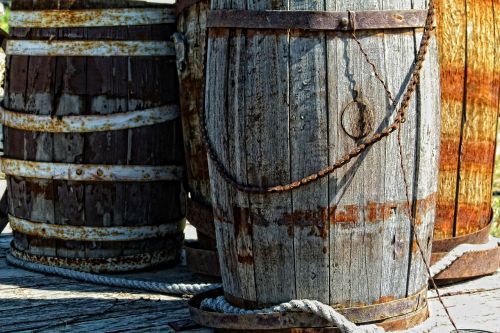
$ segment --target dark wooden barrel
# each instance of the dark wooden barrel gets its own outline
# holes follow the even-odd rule
[[[183,0],[176,3],[178,17],[176,43],[178,66],[178,74],[180,82],[180,103],[183,128],[186,161],[188,194],[186,213],[187,220],[197,229],[198,239],[196,244],[186,243],[187,265],[193,271],[204,275],[215,276],[220,276],[216,247],[210,188],[210,180],[208,168],[207,153],[204,145],[200,128],[200,113],[204,108],[207,34],[206,33],[206,15],[209,8],[209,0],[198,1]]]
[[[181,127],[178,106],[178,89],[173,42],[168,42],[176,28],[174,8],[164,6],[155,7],[142,1],[38,1],[18,0],[12,2],[11,37],[7,45],[8,59],[7,80],[3,114],[5,129],[5,157],[2,170],[7,174],[11,221],[14,232],[12,254],[22,259],[93,272],[113,272],[134,270],[174,262],[179,258],[185,221],[181,185],[184,161]]]
[[[435,37],[431,42],[418,87],[400,132],[401,158],[397,132],[364,150],[361,145],[394,121],[396,113],[384,89],[353,37],[353,31],[393,96],[399,100],[409,82],[427,14],[425,1],[313,1],[254,1],[213,1],[206,21],[209,28],[207,63],[206,116],[209,140],[214,151],[209,161],[217,238],[225,296],[233,304],[247,308],[259,307],[296,299],[314,299],[341,309],[355,308],[343,313],[356,322],[379,322],[405,313],[415,315],[426,306],[427,273],[414,236],[418,237],[425,259],[429,261],[436,202],[440,113],[439,72]],[[339,165],[345,154],[355,151],[356,147],[364,151],[326,177],[327,165]],[[324,170],[316,181],[297,188],[303,178],[320,171]],[[412,321],[400,322],[400,327],[422,321],[422,316]],[[394,304],[404,304],[395,311]]]
[[[483,244],[488,242],[493,216],[491,206],[500,90],[499,71],[500,63],[498,59],[500,44],[495,28],[495,6],[498,7],[498,1],[445,0],[439,2],[438,13],[438,38],[440,50],[442,102],[442,111],[441,152],[436,223],[434,233],[433,262],[438,260],[455,247],[463,243],[476,244]],[[450,280],[463,279],[495,272],[499,266],[500,250],[492,250],[477,254],[476,263],[462,265],[458,262],[447,271],[437,277],[441,280]]]

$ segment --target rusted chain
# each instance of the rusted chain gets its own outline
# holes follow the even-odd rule
[[[306,177],[288,184],[265,187],[249,184],[243,184],[234,178],[222,163],[214,148],[209,136],[206,121],[206,116],[204,107],[200,109],[200,120],[201,132],[207,152],[215,167],[224,180],[240,192],[251,194],[264,194],[279,193],[293,190],[302,187],[325,177],[347,164],[367,150],[367,149],[399,129],[401,124],[405,122],[408,109],[411,103],[412,98],[420,81],[420,74],[427,54],[434,25],[435,13],[434,0],[430,0],[425,27],[416,61],[412,73],[411,79],[403,96],[401,104],[396,114],[395,119],[391,124],[380,132],[372,135],[342,157],[334,164]]]
[[[352,37],[358,46],[359,49],[364,57],[366,62],[372,67],[372,70],[376,78],[383,86],[387,96],[393,105],[396,105],[396,101],[392,93],[389,89],[387,83],[383,79],[376,66],[370,59],[367,53],[364,49],[361,43],[357,37],[356,32],[357,28],[356,13],[352,11],[348,11],[350,24],[352,29],[351,34]]]

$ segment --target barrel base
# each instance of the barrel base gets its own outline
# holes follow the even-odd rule
[[[434,281],[439,285],[446,285],[495,273],[500,266],[500,246],[495,249],[467,253],[458,259],[449,267],[441,273],[434,277]],[[489,224],[482,229],[474,233],[453,238],[434,240],[433,244],[431,260],[431,265],[433,265],[441,259],[456,247],[462,244],[487,244],[490,238],[490,232],[493,222],[493,217]],[[490,215],[493,216],[493,211]]]
[[[208,277],[215,278],[220,277],[220,269],[218,255],[216,249],[205,249],[202,245],[197,242],[186,242],[185,245],[187,265],[188,267],[193,273],[198,274],[204,277]]]
[[[297,333],[308,332],[335,333],[341,331],[336,327],[331,327],[324,319],[305,313],[294,312],[288,313],[261,314],[253,315],[239,315],[219,313],[201,310],[200,305],[203,300],[207,298],[215,298],[224,294],[222,290],[218,289],[194,296],[188,303],[192,320],[198,324],[216,329],[221,332],[261,332],[264,330],[267,332],[278,332]],[[399,308],[399,315],[389,315],[389,318],[370,322],[382,327],[387,331],[403,330],[416,326],[424,321],[429,317],[428,306],[426,298],[426,289],[419,293],[406,299],[402,299],[382,304],[360,308],[342,309],[338,311],[351,320],[360,324],[366,323],[354,320],[348,313],[357,313],[357,317],[372,316],[377,313],[386,315]],[[400,309],[400,305],[406,303],[409,299],[416,301],[415,306],[411,311],[404,312]],[[358,312],[364,312],[362,315]]]
[[[458,259],[449,267],[434,278],[434,281],[439,285],[443,285],[450,284],[495,273],[500,268],[500,247],[496,247],[498,248],[487,250],[467,253]],[[443,253],[433,253],[431,259],[431,265],[438,261],[448,253],[445,252]]]
[[[18,250],[12,241],[10,251],[11,255],[17,259],[29,262],[51,266],[70,269],[90,273],[121,273],[137,271],[149,269],[161,266],[169,266],[178,263],[180,256],[180,247],[178,251],[166,250],[155,251],[131,256],[122,256],[110,258],[90,258],[86,259],[76,258],[64,258],[34,255],[20,250]]]

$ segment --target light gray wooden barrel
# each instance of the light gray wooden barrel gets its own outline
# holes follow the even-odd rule
[[[339,308],[361,307],[415,299],[424,304],[427,276],[424,262],[413,237],[396,132],[371,147],[364,153],[330,175],[300,189],[274,194],[250,194],[239,191],[222,177],[212,158],[209,162],[217,239],[225,296],[234,305],[254,308],[296,299],[314,299]],[[394,119],[395,113],[381,83],[376,78],[349,31],[248,28],[253,24],[250,19],[225,25],[215,18],[210,24],[207,61],[206,118],[209,137],[221,163],[237,182],[265,187],[296,181],[336,162],[364,139],[359,136],[379,132]],[[412,209],[416,217],[417,233],[425,258],[429,260],[435,210],[440,121],[439,72],[435,39],[433,37],[422,72],[420,83],[408,111],[408,117],[401,130],[402,157]],[[400,98],[406,89],[423,33],[423,28],[363,30],[359,29],[356,33],[363,47],[394,95]],[[363,26],[361,10],[425,10],[428,4],[423,0],[316,1],[312,2],[259,0],[237,1],[213,0],[211,10],[305,10],[345,12],[358,10],[358,25]],[[364,116],[358,115],[361,103],[367,104]],[[226,24],[233,14],[224,14]],[[361,95],[354,103],[356,89]],[[361,308],[359,318],[367,318]]]

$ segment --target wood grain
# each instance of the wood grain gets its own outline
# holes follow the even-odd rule
[[[150,293],[85,284],[56,277],[51,277],[15,268],[5,263],[5,256],[12,238],[9,234],[0,235],[0,332],[32,332],[36,330],[43,332],[61,331],[66,332],[112,331],[123,332],[176,332],[175,325],[189,322],[189,313],[185,299]],[[500,279],[498,274],[442,288],[441,293],[458,326],[495,332],[500,323],[498,298],[500,297]],[[128,274],[121,277],[166,282],[188,282],[193,283],[199,281],[183,267],[178,266],[170,269],[138,274]],[[428,295],[432,318],[436,326],[430,332],[439,333],[453,331],[446,315],[434,292],[430,291]],[[181,332],[194,333],[213,333],[213,329],[196,327],[184,328]]]
[[[150,107],[178,103],[178,88],[174,60],[168,57],[26,57],[10,56],[8,68],[6,107],[21,112],[59,116],[72,115],[100,115],[139,110]],[[167,223],[181,224],[184,214],[181,201],[181,182],[137,183],[83,183],[60,181],[49,181],[9,177],[11,200],[10,212],[16,216],[33,221],[65,225],[102,227],[113,226],[155,225]],[[94,164],[129,165],[183,165],[182,141],[180,119],[162,124],[139,129],[83,134],[58,134],[25,132],[7,128],[5,133],[6,153],[8,157],[33,161]],[[135,255],[161,249],[172,249],[176,258],[181,245],[182,235],[180,229],[178,234],[171,237],[133,242],[96,242],[49,240],[39,237],[29,237],[16,233],[16,247],[29,253],[47,256],[88,259]],[[34,29],[13,29],[13,37],[20,39],[40,38],[44,39],[163,40],[174,32],[175,24],[138,27]],[[13,2],[13,9],[73,9],[145,6],[136,2],[120,1],[34,1],[20,0]]]
[[[438,40],[440,49],[442,101],[442,143],[439,182],[438,212],[434,235],[437,240],[474,233],[489,224],[491,217],[491,196],[498,110],[500,91],[498,72],[498,54],[499,44],[495,24],[495,6],[499,6],[497,0],[483,1],[462,0],[458,1],[440,1],[438,8]]]
[[[397,136],[385,139],[327,178],[295,191],[269,195],[250,195],[239,193],[225,182],[211,161],[212,190],[224,288],[231,301],[247,307],[277,303],[295,298],[312,298],[340,306],[359,306],[385,302],[410,295],[426,287],[425,267],[413,241],[409,220],[414,213],[419,227],[416,232],[423,241],[425,258],[430,255],[428,247],[432,233],[437,185],[437,166],[439,134],[438,71],[436,45],[432,43],[423,74],[423,79],[401,134],[402,156],[408,186],[409,204],[406,196]],[[211,141],[223,164],[239,182],[265,186],[288,183],[308,175],[334,162],[362,141],[351,134],[380,131],[395,117],[391,101],[349,33],[226,29],[209,29],[206,111]],[[408,29],[395,31],[356,32],[360,42],[395,96],[399,99],[406,88],[423,30]],[[333,11],[425,8],[425,2],[377,1],[336,1],[324,3],[297,0],[289,3],[273,2],[212,2],[212,9],[232,8],[254,10],[276,9],[287,10],[324,10]],[[363,115],[360,106],[365,106]]]

